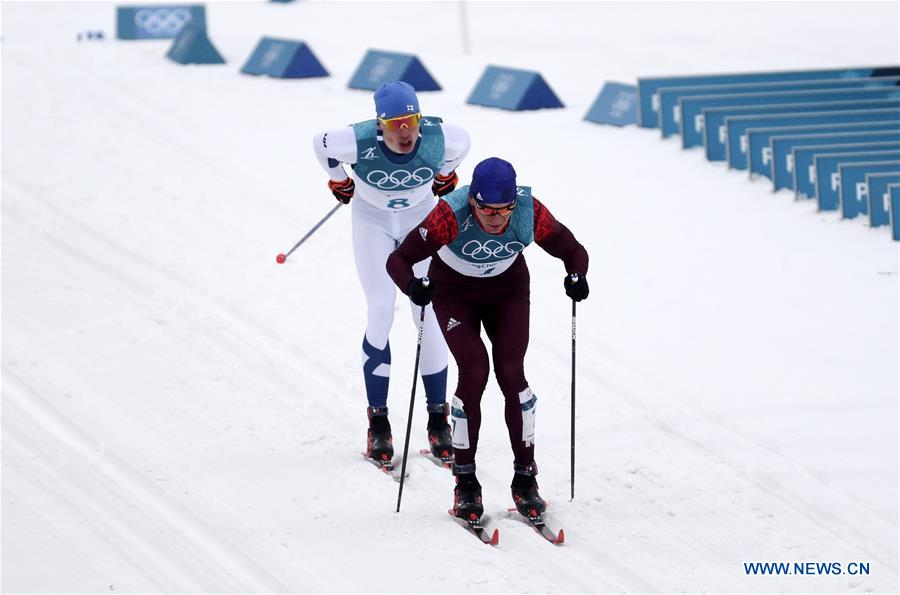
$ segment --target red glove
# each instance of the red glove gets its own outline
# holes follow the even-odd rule
[[[439,197],[443,197],[453,191],[456,187],[459,181],[459,179],[455,171],[452,171],[451,173],[445,176],[438,174],[434,179],[432,190],[433,194]]]
[[[349,204],[355,189],[355,182],[349,177],[341,181],[329,180],[328,185],[329,188],[336,199],[345,204]]]

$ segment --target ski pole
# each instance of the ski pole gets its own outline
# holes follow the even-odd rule
[[[276,262],[283,265],[287,258],[293,252],[302,244],[345,203],[338,202],[319,222],[285,253],[279,253],[276,257]]]
[[[417,385],[418,371],[424,326],[425,306],[421,306],[416,353],[408,417],[401,468],[397,505],[396,512],[400,511],[401,501],[406,470],[406,466],[415,398],[415,394]],[[427,276],[422,279],[422,285],[427,288],[431,283]]]
[[[572,303],[572,329],[571,333],[572,339],[571,394],[571,427],[570,431],[571,437],[571,462],[570,466],[571,486],[571,500],[574,500],[575,470],[575,422],[576,368],[576,302],[573,298]],[[577,273],[570,276],[574,284],[578,279]]]

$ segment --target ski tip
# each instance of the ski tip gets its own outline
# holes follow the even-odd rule
[[[494,546],[498,545],[499,541],[499,530],[495,528],[489,542],[490,545]]]
[[[564,531],[563,529],[560,529],[557,536],[556,540],[554,542],[555,545],[559,545],[563,544],[565,540],[565,536]]]

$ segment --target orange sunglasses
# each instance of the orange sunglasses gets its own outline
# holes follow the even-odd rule
[[[418,127],[422,116],[419,112],[414,114],[406,115],[385,119],[379,118],[378,120],[383,129],[391,131],[398,131],[405,127],[408,128]]]

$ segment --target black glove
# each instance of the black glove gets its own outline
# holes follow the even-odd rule
[[[431,301],[434,291],[434,284],[426,277],[420,278],[416,278],[412,279],[407,287],[407,294],[412,302],[417,305],[423,307],[428,305]]]
[[[435,196],[442,197],[453,191],[456,187],[459,181],[459,179],[455,171],[452,171],[451,173],[445,176],[438,174],[434,179],[432,187],[432,191]]]
[[[329,180],[328,185],[329,188],[337,200],[348,205],[355,191],[355,184],[352,178],[349,177],[341,181]]]
[[[582,301],[588,297],[589,293],[589,288],[585,276],[577,274],[567,275],[564,280],[564,286],[567,296],[576,302]]]

